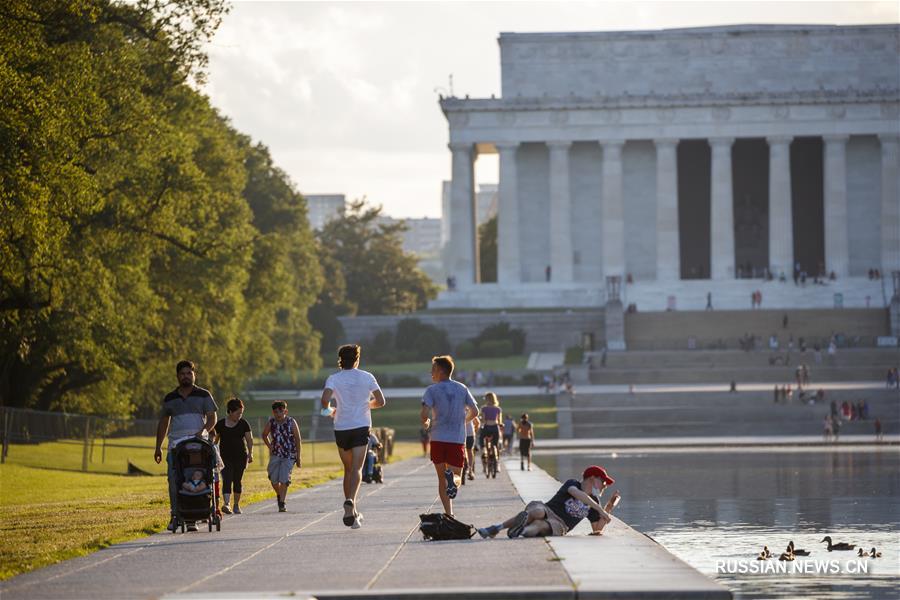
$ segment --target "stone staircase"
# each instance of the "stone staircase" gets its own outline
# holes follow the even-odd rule
[[[689,349],[691,340],[696,348],[739,349],[738,339],[747,334],[759,336],[767,349],[769,336],[775,334],[783,351],[787,348],[789,339],[793,337],[795,349],[799,349],[799,339],[803,337],[810,348],[817,342],[824,348],[833,333],[840,335],[839,345],[875,346],[877,336],[887,336],[890,330],[887,309],[864,309],[816,309],[709,311],[638,312],[625,315],[626,347],[630,350]],[[783,328],[783,318],[787,316],[787,327]]]
[[[865,398],[869,406],[869,420],[843,423],[841,434],[874,434],[874,417],[880,418],[886,434],[900,432],[900,394],[897,390],[880,389],[876,390],[828,390],[824,402],[813,405],[801,404],[795,395],[792,404],[773,403],[773,392],[640,393],[632,394],[578,394],[570,401],[566,395],[560,395],[557,400],[560,437],[564,437],[568,425],[574,438],[595,438],[802,435],[816,435],[822,433],[823,419],[829,412],[830,402],[856,401]]]
[[[857,348],[852,349],[839,349],[836,355],[830,356],[825,352],[819,352],[820,363],[816,359],[816,353],[812,351],[791,353],[785,366],[786,352],[722,350],[669,351],[633,351],[607,354],[605,367],[597,357],[592,360],[593,367],[590,371],[589,380],[591,384],[665,384],[688,383],[762,383],[785,384],[794,381],[797,366],[803,363],[807,366],[813,388],[817,382],[858,381],[884,381],[888,368],[900,365],[900,348]]]

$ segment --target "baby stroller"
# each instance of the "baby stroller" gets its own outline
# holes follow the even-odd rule
[[[383,483],[383,473],[382,466],[379,462],[377,450],[381,449],[381,445],[376,436],[371,433],[363,472],[363,481],[366,483]]]
[[[177,492],[176,497],[175,516],[183,534],[186,529],[186,523],[190,521],[207,521],[210,533],[214,525],[217,532],[221,527],[221,520],[216,511],[218,500],[216,496],[215,484],[217,469],[217,455],[213,443],[198,437],[183,440],[176,445],[174,451],[174,468]],[[184,489],[182,484],[191,479],[196,471],[202,471],[205,488],[198,492],[191,492]]]

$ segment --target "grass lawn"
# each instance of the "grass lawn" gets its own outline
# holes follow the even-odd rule
[[[30,456],[27,464],[16,464],[15,456],[24,454],[17,445],[10,448],[10,461],[0,466],[0,566],[0,580],[70,558],[87,554],[115,543],[162,531],[168,522],[168,496],[164,470],[149,461],[163,475],[139,477],[94,472],[84,473],[66,469],[74,463],[80,469],[82,448],[73,444],[49,443],[26,446]],[[294,489],[313,486],[339,476],[341,472],[333,443],[320,450],[321,460],[315,467],[308,464],[309,451],[304,443],[304,467],[294,479]],[[267,480],[263,462],[256,461],[245,472],[242,504],[249,504],[275,496]],[[393,461],[420,455],[421,449],[417,443],[396,443]]]
[[[157,466],[153,458],[155,439],[148,437],[127,437],[106,439],[104,453],[104,441],[99,439],[94,442],[88,465],[89,472],[113,474],[126,474],[129,461],[144,471],[154,474],[164,475],[166,471],[165,461]],[[10,444],[7,464],[81,472],[84,446],[81,440],[63,440],[38,444]],[[331,466],[340,464],[331,441],[323,442],[303,442],[303,458],[306,466]],[[256,420],[250,422],[255,439],[254,452],[257,457],[267,461],[266,448],[259,439],[261,432],[257,430]],[[270,403],[265,410],[270,414]]]
[[[415,398],[392,399],[388,396],[386,407],[372,411],[373,426],[393,428],[397,439],[410,440],[419,440],[421,401]],[[535,434],[538,439],[542,437],[557,438],[556,406],[553,396],[544,395],[501,398],[501,409],[510,414],[517,420],[523,412],[528,412],[531,420],[535,425]],[[245,405],[245,418],[251,419],[251,425],[255,428],[256,417],[267,418],[271,413],[271,402],[263,401],[247,401]],[[304,413],[310,409],[306,406],[308,401],[304,400],[301,408]],[[483,401],[477,398],[480,406]],[[306,420],[301,418],[301,424]]]

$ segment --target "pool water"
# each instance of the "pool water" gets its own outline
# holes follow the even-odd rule
[[[612,452],[560,452],[535,456],[536,463],[559,479],[578,477],[585,466],[596,463],[607,468],[623,498],[615,514],[635,529],[647,534],[681,559],[727,586],[737,598],[900,598],[900,449],[886,447],[874,449],[801,449],[757,450],[720,448],[701,451]],[[718,573],[722,563],[730,570],[760,568],[755,559],[764,545],[779,555],[792,539],[796,548],[810,550],[810,557],[798,557],[787,573]],[[822,538],[828,534],[836,542],[849,542],[867,550],[875,546],[883,558],[860,560],[855,552],[828,552]]]

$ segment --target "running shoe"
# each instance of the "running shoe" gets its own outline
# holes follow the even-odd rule
[[[508,538],[513,538],[520,537],[525,527],[528,515],[526,511],[523,511],[515,516],[515,522],[511,525],[507,531]]]
[[[232,511],[227,504],[221,507],[221,511],[226,514],[232,514]]]
[[[344,514],[342,521],[345,526],[353,526],[355,519],[355,515],[354,504],[352,500],[348,499],[343,503]]]
[[[282,501],[278,501],[278,512],[286,512],[286,503]]]
[[[486,539],[493,538],[500,532],[500,527],[494,525],[484,528],[478,528],[477,531],[482,538]]]
[[[187,532],[196,532],[199,530],[198,529],[195,522],[188,522],[186,523],[187,527]]]
[[[239,505],[237,504],[235,504],[233,509],[233,513],[236,514],[242,514],[242,512]]]
[[[167,530],[169,530],[173,532],[173,533],[178,529],[179,525],[177,517],[173,516],[172,517],[168,526],[167,525]]]
[[[353,529],[359,529],[361,526],[361,522],[363,521],[363,517],[362,513],[357,513],[354,518],[351,527]]]
[[[454,499],[456,496],[458,491],[458,487],[453,473],[450,469],[446,469],[444,474],[447,485],[446,491],[449,499]]]
[[[468,472],[468,479],[471,480],[469,481],[474,480],[474,474],[473,470],[470,469]]]

